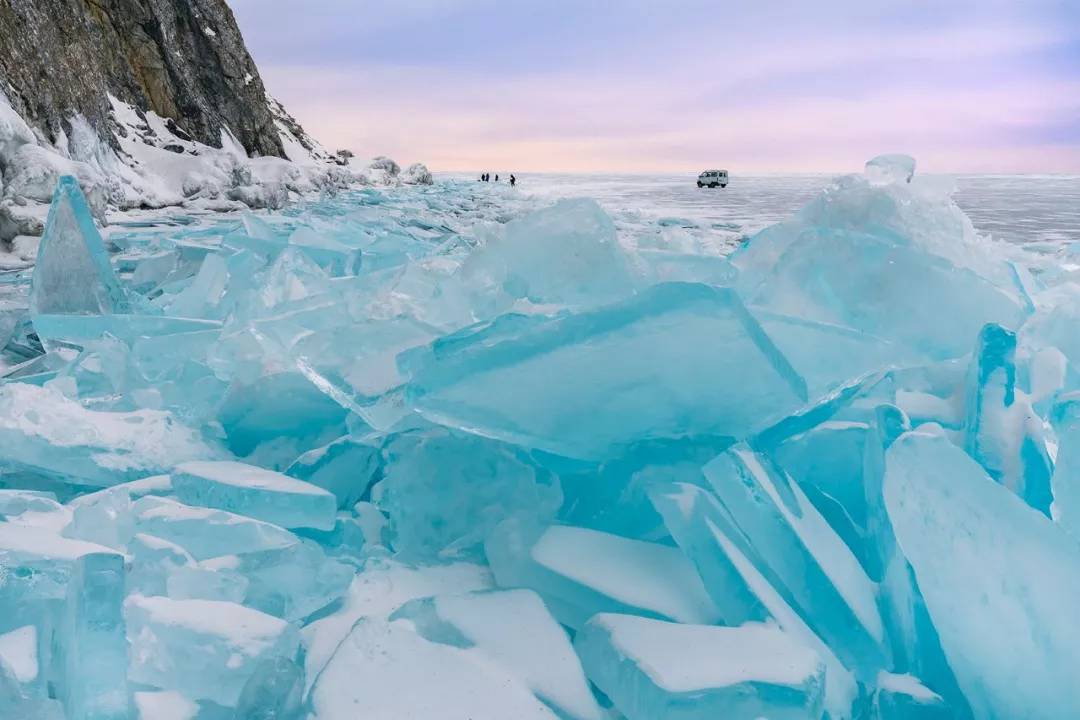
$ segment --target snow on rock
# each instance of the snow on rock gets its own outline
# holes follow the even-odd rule
[[[398,164],[381,156],[368,166],[353,168],[321,146],[272,98],[267,102],[286,157],[250,157],[227,128],[221,131],[220,148],[194,140],[172,120],[141,110],[109,94],[110,119],[114,130],[115,147],[104,141],[82,116],[70,118],[71,132],[50,145],[35,133],[0,92],[0,241],[9,242],[18,235],[41,235],[48,203],[60,176],[76,176],[98,221],[104,221],[107,212],[182,206],[214,210],[247,208],[276,210],[305,195],[360,185],[432,184],[431,174],[421,164],[414,165],[402,176]]]
[[[404,184],[413,185],[432,185],[434,181],[431,173],[425,165],[421,163],[414,163],[407,168],[401,176],[401,180]]]

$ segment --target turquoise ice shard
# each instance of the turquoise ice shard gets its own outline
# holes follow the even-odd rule
[[[621,303],[591,312],[551,319],[505,315],[494,323],[440,339],[425,357],[415,359],[416,372],[407,397],[422,415],[438,423],[575,458],[600,459],[635,441],[707,436],[741,439],[787,416],[807,401],[807,386],[730,289],[694,284],[664,283]]]
[[[372,491],[380,507],[390,518],[393,549],[409,558],[430,558],[475,552],[483,543],[488,533],[503,519],[512,516],[522,516],[541,522],[552,521],[563,500],[557,484],[523,452],[514,446],[472,435],[437,428],[398,434],[388,439],[383,448],[382,482]]]
[[[792,366],[804,378],[810,399],[819,397],[871,372],[918,363],[924,355],[901,344],[874,335],[863,330],[776,313],[760,308],[749,307],[750,312]]]
[[[872,702],[872,717],[876,720],[954,720],[957,715],[938,694],[930,690],[916,678],[908,674],[893,674],[882,671],[878,676]]]
[[[513,518],[502,522],[487,539],[485,550],[497,583],[502,587],[519,587],[536,590],[559,621],[573,628],[579,628],[596,612],[616,612],[645,615],[693,623],[713,623],[720,617],[691,564],[676,548],[617,536],[583,528],[558,525],[543,526]]]
[[[353,568],[328,557],[320,547],[310,540],[299,540],[286,547],[223,556],[201,562],[201,568],[208,570],[214,570],[245,580],[243,604],[291,622],[298,621],[325,607],[344,595],[355,574]]]
[[[234,603],[202,600],[176,600],[165,597],[148,597],[131,594],[124,603],[128,639],[131,644],[130,679],[135,682],[179,692],[192,699],[212,701],[227,707],[236,706],[245,685],[264,660],[275,658],[294,658],[300,643],[296,629],[283,620]]]
[[[233,461],[190,461],[178,465],[172,475],[175,495],[184,503],[229,511],[289,528],[333,529],[338,501],[333,494],[312,484],[255,466]]]
[[[968,372],[966,399],[965,450],[982,465],[990,476],[1010,489],[1033,507],[1049,516],[1052,499],[1050,483],[1053,468],[1043,438],[1042,426],[1027,397],[1017,386],[1015,356],[1016,334],[996,324],[987,324],[980,333]]]
[[[618,242],[615,227],[610,218],[595,201],[587,199],[560,200],[554,205],[509,222],[503,234],[492,238],[467,259],[461,270],[472,286],[489,282],[497,292],[538,303],[577,306],[600,305],[620,299],[632,293],[639,283],[629,259]]]
[[[989,477],[980,465],[943,437],[911,432],[896,440],[888,450],[884,500],[900,547],[912,566],[947,659],[976,718],[1027,718],[1045,720],[1072,716],[1080,705],[1080,654],[1080,626],[1075,621],[1075,598],[1080,596],[1080,545],[1060,528]],[[1008,628],[1008,632],[991,632],[990,628]]]
[[[308,698],[313,717],[323,720],[356,720],[360,718],[377,718],[381,720],[407,720],[423,718],[466,718],[473,720],[555,720],[559,717],[532,694],[527,686],[497,664],[478,658],[470,651],[444,644],[430,642],[411,630],[407,621],[388,622],[375,618],[360,618],[342,641],[316,680]]]
[[[158,537],[180,546],[198,560],[222,556],[289,547],[299,541],[295,535],[276,525],[221,510],[190,506],[168,498],[148,496],[136,500],[130,507],[134,531]]]
[[[685,483],[669,483],[657,482],[648,488],[648,497],[664,521],[666,528],[685,555],[690,559],[719,611],[720,620],[726,625],[739,625],[746,622],[768,620],[770,613],[733,559],[717,546],[716,533],[720,532],[744,544],[741,532],[736,528],[729,513],[713,494],[697,485]]]
[[[117,553],[92,553],[80,557],[76,562],[68,588],[62,651],[65,665],[63,698],[68,720],[125,720],[129,717],[130,703],[127,679],[128,659],[123,608],[125,589],[124,558]]]
[[[166,540],[141,533],[135,533],[126,547],[130,560],[130,565],[127,580],[128,591],[151,596],[168,594],[169,577],[181,568],[192,568],[196,564],[194,558],[183,548]]]
[[[1051,411],[1051,420],[1058,439],[1058,450],[1052,478],[1053,501],[1052,512],[1054,520],[1069,533],[1080,540],[1080,392],[1071,392],[1058,397]]]
[[[869,425],[865,440],[861,471],[866,513],[865,528],[868,546],[866,561],[869,576],[873,581],[881,582],[889,566],[897,557],[895,537],[884,505],[883,488],[886,465],[886,452],[893,442],[904,433],[911,429],[910,420],[904,412],[895,406],[885,404],[875,408],[873,422]]]
[[[744,445],[737,445],[705,466],[704,473],[717,497],[753,549],[753,556],[761,561],[759,569],[812,628],[860,678],[871,679],[887,662],[883,622],[878,610],[876,589],[851,551],[810,502],[796,483],[767,456],[754,452]]]
[[[851,672],[791,606],[763,573],[764,564],[715,495],[700,486],[683,483],[657,483],[648,492],[680,548],[692,561],[727,625],[737,625],[750,620],[772,620],[793,638],[816,652],[826,666],[828,680],[825,691],[825,705],[831,717],[838,720],[851,717],[859,686]]]
[[[300,666],[291,659],[279,656],[265,659],[259,663],[243,688],[237,703],[235,717],[247,720],[294,720],[299,717],[304,689],[304,674]]]
[[[409,619],[424,639],[465,648],[474,648],[510,671],[562,717],[574,720],[600,720],[602,713],[589,688],[579,661],[563,629],[551,615],[538,595],[529,590],[507,590],[439,596],[411,601],[392,615],[392,619]]]
[[[844,541],[865,568],[868,551],[864,537],[867,518],[863,474],[863,459],[868,426],[866,422],[833,420],[824,422],[785,441],[772,454],[780,466],[793,478],[829,524]]]
[[[751,624],[735,627],[685,625],[626,615],[601,614],[594,616],[576,636],[575,646],[591,681],[605,693],[627,720],[712,720],[718,718],[768,718],[772,720],[818,720],[822,714],[826,669],[816,654],[774,626]]]
[[[989,321],[1016,328],[1030,312],[1030,299],[1016,279],[1015,268],[988,252],[969,220],[946,193],[934,188],[934,180],[877,184],[874,179],[843,177],[790,219],[761,231],[730,257],[739,270],[737,288],[748,305],[809,320],[840,325],[895,343],[905,355],[920,354],[929,359],[957,358],[969,352],[969,340]],[[895,175],[896,164],[885,162],[882,175]],[[877,165],[867,169],[873,176]]]
[[[31,282],[30,307],[32,315],[49,313],[91,315],[125,312],[128,304],[125,294],[114,273],[108,255],[89,208],[76,179],[70,176],[63,176],[54,193],[44,234],[40,243]]]
[[[380,448],[374,444],[344,436],[327,444],[308,451],[298,456],[284,472],[289,476],[312,484],[333,493],[337,500],[339,509],[351,508],[365,495],[372,480],[376,478],[380,468],[381,460]]]
[[[43,340],[58,340],[81,346],[108,335],[118,339],[129,345],[141,337],[175,336],[175,341],[178,346],[187,341],[186,335],[200,332],[221,330],[221,321],[148,315],[115,313],[104,315],[86,316],[63,313],[41,313],[34,318],[34,328]]]

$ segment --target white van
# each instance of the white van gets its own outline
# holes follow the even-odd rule
[[[725,170],[707,170],[699,174],[697,181],[697,188],[708,187],[713,188],[718,187],[725,188],[728,183],[728,172]]]

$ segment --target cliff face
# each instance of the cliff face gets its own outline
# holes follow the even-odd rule
[[[284,156],[284,151],[258,70],[246,49],[232,13],[224,0],[0,0],[0,87],[16,111],[51,144],[60,144],[71,135],[70,118],[82,114],[102,139],[116,147],[116,136],[127,132],[123,125],[113,121],[107,94],[169,120],[172,133],[220,148],[222,128],[228,128],[250,156]]]

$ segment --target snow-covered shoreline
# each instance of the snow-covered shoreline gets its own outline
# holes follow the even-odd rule
[[[19,258],[26,261],[26,237],[41,236],[56,181],[64,175],[76,177],[99,224],[121,217],[136,217],[141,212],[169,209],[199,212],[226,212],[261,208],[277,209],[294,200],[353,187],[432,183],[431,174],[419,163],[402,172],[396,163],[382,156],[365,162],[344,153],[332,154],[303,132],[276,101],[270,101],[286,157],[250,157],[228,129],[222,129],[219,149],[197,142],[172,122],[110,96],[112,129],[116,148],[102,140],[99,133],[78,115],[70,119],[71,137],[63,135],[54,145],[22,119],[0,91],[0,241]]]

